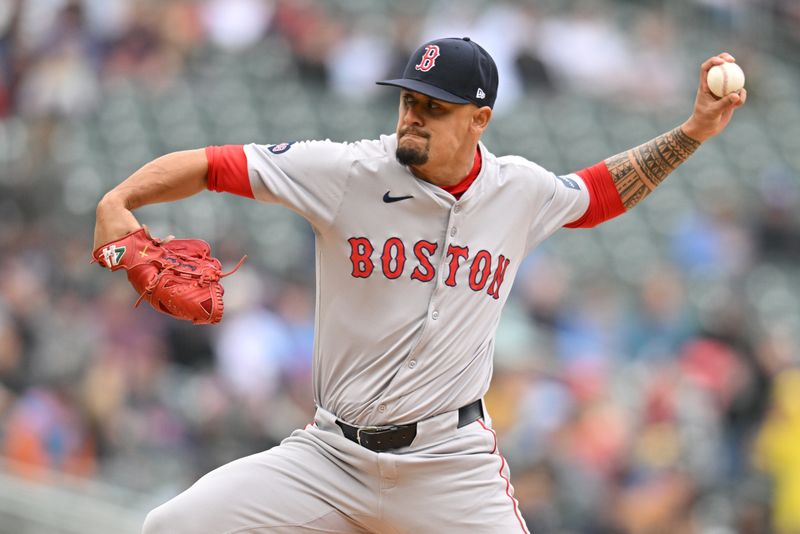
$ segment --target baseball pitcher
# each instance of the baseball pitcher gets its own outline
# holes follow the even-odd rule
[[[142,205],[180,199],[208,189],[284,205],[309,221],[316,235],[316,334],[313,364],[313,387],[317,409],[313,423],[287,437],[278,447],[221,466],[148,515],[143,529],[146,534],[301,533],[528,533],[516,502],[507,464],[501,453],[483,399],[490,383],[496,326],[523,257],[561,227],[592,227],[637,205],[706,140],[722,131],[747,97],[744,89],[720,99],[710,93],[705,75],[712,66],[735,60],[727,53],[708,59],[701,67],[693,114],[682,125],[646,143],[577,172],[560,176],[518,156],[496,157],[480,140],[491,119],[498,85],[496,64],[484,49],[466,37],[441,39],[423,44],[411,57],[401,77],[379,83],[400,88],[397,126],[394,134],[352,143],[324,141],[217,146],[169,154],[146,165],[104,196],[98,206],[94,258],[107,269],[125,269],[138,293],[159,311],[201,323],[214,323],[222,317],[221,271],[206,244],[192,240],[161,241],[150,237],[131,212]]]

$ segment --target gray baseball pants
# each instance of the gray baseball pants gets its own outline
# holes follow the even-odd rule
[[[210,472],[181,494],[150,512],[145,521],[143,534],[326,533],[435,534],[528,533],[513,494],[507,463],[497,450],[496,438],[489,421],[479,420],[457,429],[458,412],[449,412],[418,423],[417,435],[411,446],[386,453],[376,453],[345,438],[331,413],[318,408],[313,425],[295,431],[278,446],[263,452],[239,459]]]

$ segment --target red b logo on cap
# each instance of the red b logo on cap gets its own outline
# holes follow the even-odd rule
[[[435,66],[435,60],[439,57],[440,53],[439,46],[431,44],[426,46],[425,51],[419,64],[415,65],[415,69],[420,71],[427,72]]]

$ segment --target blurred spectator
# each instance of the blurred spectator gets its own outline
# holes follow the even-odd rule
[[[16,392],[22,391],[26,385],[25,356],[23,339],[14,319],[3,306],[0,306],[0,383],[3,387],[3,401],[7,400],[6,393],[11,391]],[[0,407],[0,412],[4,411]]]
[[[40,477],[46,475],[47,470],[55,470],[81,476],[90,476],[94,473],[96,460],[94,446],[79,406],[66,390],[56,388],[31,388],[20,398],[9,415],[2,448],[2,454],[15,462],[12,466],[19,474],[31,477]]]
[[[647,273],[641,283],[635,304],[630,310],[624,323],[625,349],[626,356],[634,358],[665,360],[671,359],[696,331],[687,302],[684,284],[680,273],[670,266],[664,266],[659,269],[654,269]]]
[[[235,398],[241,399],[250,405],[269,403],[280,387],[283,367],[287,364],[290,357],[290,338],[281,317],[263,307],[260,300],[260,283],[255,274],[242,269],[229,285],[233,285],[233,291],[229,288],[227,302],[226,319],[220,326],[216,344],[217,366],[219,374]]]
[[[731,276],[741,274],[749,268],[753,260],[754,242],[751,229],[743,226],[738,218],[738,210],[733,201],[722,197],[723,192],[710,203],[703,206],[702,210],[683,220],[674,237],[672,248],[674,259],[681,269],[693,274],[720,273]]]
[[[75,115],[87,111],[96,99],[98,90],[94,63],[97,59],[94,38],[86,30],[84,11],[81,4],[75,0],[66,4],[56,17],[52,26],[30,52],[27,60],[31,63],[21,80],[18,95],[19,106],[22,113],[37,117],[57,117]]]
[[[203,23],[207,30],[210,41],[216,45],[227,50],[235,51],[249,48],[259,41],[265,34],[270,25],[275,3],[268,0],[208,0],[203,5],[201,15]]]
[[[22,0],[14,0],[0,5],[0,118],[8,116],[12,111],[16,87],[18,80],[18,74],[20,55],[17,49],[19,42],[19,31]]]
[[[691,77],[691,83],[686,83],[687,77],[695,72],[687,72],[682,66],[685,62],[674,53],[675,46],[674,41],[675,29],[670,18],[666,17],[661,13],[649,12],[641,16],[635,23],[634,41],[632,45],[632,56],[631,61],[632,73],[637,81],[632,80],[628,87],[621,87],[621,95],[626,105],[637,109],[661,111],[672,108],[683,102],[683,89],[694,86],[695,80]]]
[[[694,0],[694,2],[703,8],[703,10],[708,16],[712,23],[724,28],[730,28],[741,27],[746,11],[749,0]]]
[[[334,48],[327,60],[327,69],[330,74],[330,87],[344,97],[358,101],[380,89],[374,82],[395,75],[388,73],[392,62],[392,50],[383,38],[384,30],[380,25],[380,21],[375,21],[365,16],[352,21],[350,31]]]
[[[568,368],[574,364],[583,369],[592,369],[602,374],[608,371],[610,364],[622,355],[621,336],[621,295],[613,289],[609,280],[599,277],[582,288],[582,295],[580,299],[570,303],[558,321],[556,336],[556,349],[563,365]]]
[[[521,6],[520,11],[517,15],[519,19],[521,33],[519,47],[514,61],[524,92],[539,91],[549,92],[554,90],[555,86],[552,74],[542,58],[540,40],[539,35],[546,17],[537,8],[537,2],[532,2]]]
[[[775,378],[771,405],[769,415],[758,437],[755,449],[756,464],[773,478],[774,487],[773,514],[772,519],[776,534],[792,534],[800,532],[800,450],[800,398],[797,393],[800,389],[800,369],[790,368],[779,373]]]
[[[133,16],[134,3],[130,0],[82,0],[81,4],[85,13],[86,26],[90,33],[107,45],[124,33],[131,17]]]
[[[764,258],[780,261],[795,261],[800,258],[800,248],[794,245],[800,241],[800,219],[797,215],[800,202],[800,185],[798,185],[798,174],[790,169],[773,163],[765,168],[761,176],[760,191],[763,204],[761,215],[755,222],[759,251]]]
[[[343,31],[343,26],[339,21],[328,14],[323,4],[308,0],[293,1],[279,0],[274,18],[275,30],[286,39],[290,46],[301,77],[304,81],[319,84],[327,84],[329,80],[327,62],[329,55],[340,41]]]
[[[604,8],[605,1],[597,3],[582,1],[577,3],[573,11],[565,16],[550,18],[542,25],[539,37],[539,49],[545,65],[552,71],[558,82],[571,91],[597,96],[608,96],[628,87],[634,82],[634,71],[630,49],[621,32],[617,31],[609,16],[610,10]]]
[[[180,32],[165,32],[161,25],[162,21],[166,22],[170,8],[176,5],[174,1],[160,6],[154,3],[132,4],[131,13],[123,32],[111,44],[106,54],[103,76],[108,80],[131,80],[146,83],[154,87],[166,85],[178,75],[182,68],[182,58],[179,50],[169,45],[166,35],[180,35]],[[178,30],[183,27],[177,25]]]

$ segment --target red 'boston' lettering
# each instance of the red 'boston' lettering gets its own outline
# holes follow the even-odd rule
[[[396,279],[402,274],[406,260],[405,253],[405,248],[403,243],[399,238],[393,237],[387,240],[383,248],[383,252],[381,257],[384,276],[390,279]],[[392,263],[394,259],[395,267],[396,268],[392,269]]]
[[[494,299],[499,299],[499,290],[504,278],[505,272],[511,260],[505,258],[501,253],[498,259],[498,263],[494,275],[494,277],[489,287],[488,292]]]
[[[487,288],[487,294],[494,299],[499,299],[501,289],[510,260],[503,255],[499,255],[493,272],[493,254],[486,250],[479,250],[474,258],[470,258],[468,246],[451,245],[447,246],[446,259],[441,268],[448,270],[444,284],[450,287],[456,287],[458,270],[470,261],[467,283],[472,291],[479,292]],[[407,244],[397,237],[390,237],[382,245],[379,268],[387,279],[394,280],[403,277],[408,258],[406,251]],[[432,260],[439,247],[438,243],[425,240],[420,240],[413,245],[413,256],[417,261],[410,275],[410,279],[422,282],[431,282],[439,273],[444,277],[444,272],[438,271]],[[350,257],[352,265],[352,276],[356,278],[370,278],[376,266],[371,256],[376,249],[372,242],[367,237],[352,237],[348,239],[351,248]]]
[[[374,249],[369,239],[363,237],[359,238],[354,237],[347,240],[351,246],[351,253],[350,257],[353,267],[352,276],[359,278],[366,278],[370,276],[374,268],[374,265],[370,257]]]
[[[489,277],[491,269],[491,254],[485,250],[480,250],[475,257],[471,265],[469,279],[469,286],[474,291],[479,291],[483,289]]]
[[[462,247],[450,245],[447,251],[447,255],[451,257],[449,264],[449,275],[445,282],[446,285],[453,287],[456,285],[456,273],[461,264],[459,260],[468,258],[468,247]]]
[[[411,278],[423,282],[429,282],[435,277],[435,270],[432,265],[429,258],[434,254],[438,247],[437,243],[421,240],[414,245],[414,254],[420,264],[412,270]]]

